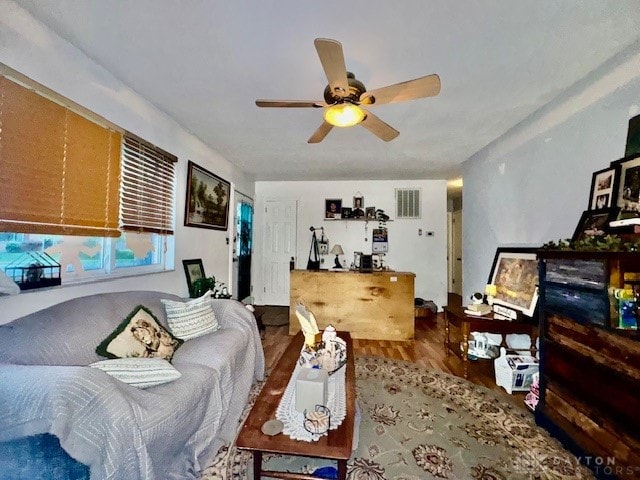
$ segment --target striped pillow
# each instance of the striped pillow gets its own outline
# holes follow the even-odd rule
[[[220,327],[212,309],[211,302],[211,290],[200,297],[186,302],[175,301],[163,299],[161,300],[165,307],[169,328],[174,335],[180,339],[187,340],[208,334],[219,329]]]
[[[146,388],[159,385],[170,382],[179,378],[182,374],[170,364],[167,360],[159,358],[150,358],[129,357],[125,358],[112,359],[95,362],[88,366],[99,369],[119,380],[130,385],[140,388]]]

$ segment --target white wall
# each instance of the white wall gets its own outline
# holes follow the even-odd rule
[[[298,203],[296,268],[306,269],[311,239],[310,226],[324,227],[331,247],[336,243],[341,245],[345,252],[343,259],[349,264],[353,259],[353,251],[371,252],[371,230],[377,227],[377,222],[369,222],[367,233],[364,222],[324,221],[325,198],[342,198],[342,207],[352,207],[353,197],[359,191],[364,197],[365,205],[383,209],[394,221],[388,223],[389,251],[385,258],[386,263],[396,271],[415,272],[415,296],[435,301],[439,308],[446,304],[447,280],[446,252],[447,248],[446,227],[446,215],[447,205],[445,180],[416,180],[412,181],[338,181],[256,182],[255,189],[256,199],[254,241],[256,259],[252,268],[256,303],[261,304],[262,274],[261,256],[265,201],[276,199],[295,199]],[[422,192],[422,218],[413,220],[395,220],[395,205],[394,188],[420,188]],[[327,255],[323,268],[332,267],[335,256]],[[425,231],[434,231],[434,236],[425,236]],[[423,231],[423,236],[417,236],[420,227]]]
[[[463,241],[463,285],[465,299],[473,292],[484,289],[497,246],[540,246],[549,241],[571,237],[589,198],[592,173],[608,166],[610,162],[623,156],[629,118],[640,113],[640,42],[631,47],[599,68],[548,105],[463,164],[464,202]]]
[[[176,234],[175,271],[139,277],[107,281],[80,286],[71,286],[30,293],[23,293],[14,297],[0,297],[0,323],[5,323],[19,316],[74,297],[102,292],[130,290],[160,290],[184,296],[188,295],[182,264],[182,259],[202,257],[206,274],[227,282],[230,274],[229,248],[226,243],[226,232],[188,227],[183,227],[187,168],[187,161],[191,160],[227,180],[235,183],[236,189],[250,195],[253,193],[253,182],[245,177],[243,173],[184,129],[178,124],[81,52],[40,23],[24,10],[9,0],[3,0],[0,4],[0,62],[94,112],[113,123],[178,156],[177,179]]]

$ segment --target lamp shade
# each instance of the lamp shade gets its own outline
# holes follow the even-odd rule
[[[331,250],[330,253],[336,255],[344,255],[344,252],[340,244],[335,244]]]
[[[343,127],[348,127],[353,126],[363,121],[366,115],[364,111],[357,106],[349,103],[342,103],[340,104],[334,105],[326,109],[324,113],[324,118],[326,122],[334,126]]]

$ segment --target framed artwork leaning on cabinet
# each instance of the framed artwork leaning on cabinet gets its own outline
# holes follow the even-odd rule
[[[538,264],[535,249],[531,248],[505,247],[499,247],[496,252],[490,274],[488,284],[496,285],[496,294],[492,302],[519,311],[529,317],[533,317],[538,299]]]

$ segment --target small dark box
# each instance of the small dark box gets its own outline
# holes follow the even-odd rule
[[[370,255],[366,255],[364,253],[361,257],[360,264],[360,271],[363,272],[371,272],[373,268],[373,256],[369,254]]]

